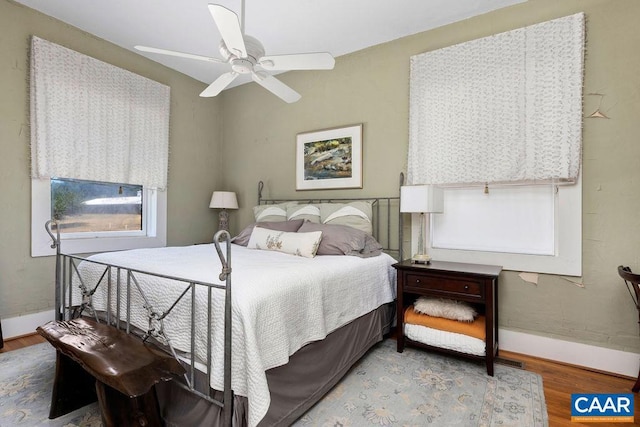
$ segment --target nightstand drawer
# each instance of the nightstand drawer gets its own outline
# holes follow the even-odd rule
[[[480,299],[483,297],[482,287],[481,283],[472,280],[440,278],[441,277],[427,277],[423,275],[415,274],[407,274],[407,280],[405,284],[405,291],[416,290],[425,290],[432,294],[442,294],[442,296],[454,297],[462,295],[476,297]]]

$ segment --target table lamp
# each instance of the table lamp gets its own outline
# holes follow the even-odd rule
[[[235,192],[221,191],[214,191],[211,198],[210,204],[209,208],[222,209],[219,213],[219,223],[218,230],[228,230],[229,222],[228,220],[229,216],[227,209],[238,209],[238,205],[236,196]]]
[[[425,227],[425,214],[438,213],[442,213],[444,205],[443,190],[432,185],[413,185],[411,186],[401,186],[401,193],[400,212],[405,213],[420,213],[420,230],[418,246],[418,251],[412,258],[412,263],[429,264],[431,259],[427,253],[424,239]]]

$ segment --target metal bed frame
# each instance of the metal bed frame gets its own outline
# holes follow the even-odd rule
[[[197,281],[108,264],[61,252],[59,227],[54,235],[51,225],[55,222],[50,220],[44,225],[53,242],[51,247],[56,249],[55,286],[55,320],[71,320],[87,313],[96,320],[126,331],[127,334],[134,334],[172,354],[176,360],[180,360],[176,351],[165,333],[164,320],[182,299],[191,299],[191,346],[187,371],[184,376],[184,382],[176,381],[179,386],[222,408],[224,424],[230,426],[232,422],[234,394],[231,385],[231,336],[232,326],[231,303],[231,244],[226,244],[226,256],[223,252],[220,243],[224,241],[229,242],[230,234],[222,229],[215,234],[213,241],[222,266],[219,278],[225,285]],[[212,293],[213,289],[223,290],[225,294],[224,313],[224,388],[221,400],[214,398],[211,385]],[[207,336],[206,394],[196,389],[195,322],[196,289],[207,288]],[[137,279],[137,275],[149,275],[174,281],[185,286],[178,298],[164,311],[157,310],[146,296]],[[143,298],[148,324],[147,331],[140,331],[131,324],[131,293],[133,285]],[[86,262],[105,267],[96,284],[86,284],[78,270],[79,262]],[[107,288],[106,310],[102,312],[93,308],[92,297],[101,285]],[[73,300],[74,278],[77,279],[83,302],[79,305],[74,305]],[[112,313],[112,303],[111,299],[113,285],[116,293],[116,314]],[[123,298],[126,305],[125,321],[120,317],[120,309]]]
[[[52,248],[56,249],[55,282],[55,320],[68,320],[86,315],[119,329],[138,336],[144,341],[159,347],[179,360],[178,355],[166,334],[164,320],[181,300],[191,300],[191,346],[184,381],[175,381],[180,387],[222,408],[225,426],[232,424],[234,392],[231,387],[231,334],[232,328],[231,291],[231,245],[226,243],[226,254],[222,250],[220,242],[229,242],[231,235],[225,230],[218,231],[212,239],[222,266],[219,278],[225,285],[197,281],[109,264],[62,252],[59,228],[54,233],[52,225],[56,223],[51,220],[44,225],[52,241]],[[269,199],[263,197],[264,182],[260,181],[258,185],[258,204],[272,204],[287,201],[296,201],[310,203],[343,203],[351,201],[371,201],[373,210],[374,220],[372,224],[374,235],[382,245],[385,252],[396,253],[402,260],[403,227],[402,214],[399,213],[400,197],[337,198],[295,199]],[[225,292],[224,302],[224,369],[222,399],[215,398],[211,382],[212,313],[211,302],[214,288]],[[206,385],[201,385],[205,393],[196,388],[195,316],[196,294],[197,289],[205,289],[207,293],[207,352]],[[175,281],[185,286],[180,295],[165,311],[158,310],[146,296],[138,281],[138,275],[148,275]],[[142,297],[148,323],[147,331],[141,330],[130,323],[132,287],[136,289]],[[97,283],[85,283],[77,268],[81,262],[96,264],[104,268]],[[92,298],[99,287],[106,288],[106,310],[94,309]],[[393,245],[391,234],[392,209],[398,215],[399,229],[397,245]],[[82,298],[81,304],[75,306],[73,292],[75,280]],[[379,236],[382,217],[386,217],[386,236]],[[115,285],[115,314],[112,308],[112,290]],[[126,305],[124,320],[121,315],[121,303]],[[400,173],[400,187],[404,181],[404,174]],[[397,207],[392,207],[397,201]]]

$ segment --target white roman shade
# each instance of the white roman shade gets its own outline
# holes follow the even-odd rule
[[[34,36],[31,47],[31,178],[62,177],[107,182],[136,184],[151,188],[165,189],[167,184],[170,94],[170,87]]]
[[[525,181],[571,181],[577,179],[580,167],[582,132],[582,96],[584,53],[584,13],[574,15],[417,55],[411,58],[410,83],[410,128],[408,158],[408,184],[462,184]]]

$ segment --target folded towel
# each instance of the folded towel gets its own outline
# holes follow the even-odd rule
[[[405,323],[423,326],[435,329],[462,334],[483,340],[485,340],[486,336],[485,315],[480,315],[472,322],[462,322],[438,317],[434,317],[416,312],[412,305],[406,309],[404,319]]]

